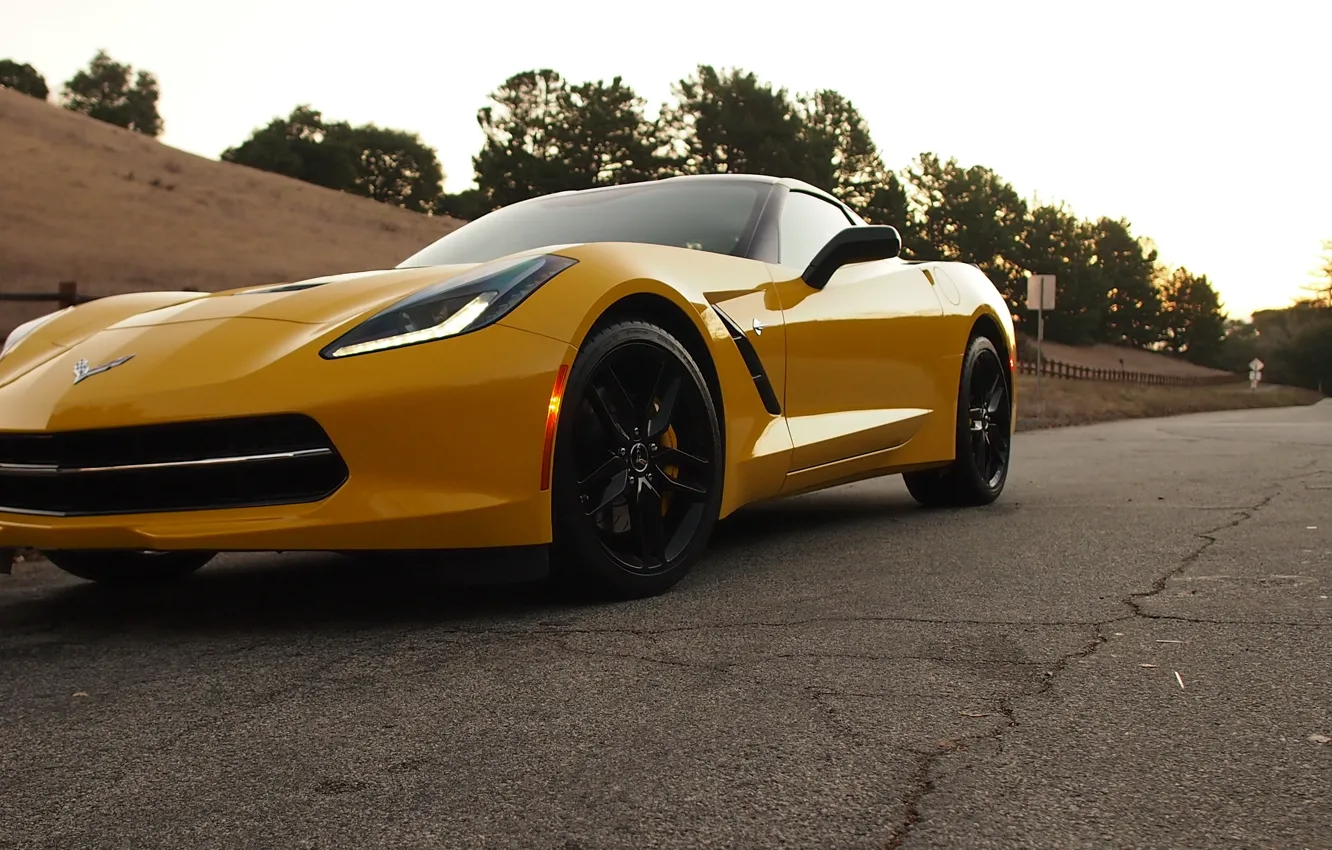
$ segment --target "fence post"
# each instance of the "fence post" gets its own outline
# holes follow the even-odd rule
[[[58,284],[58,301],[61,307],[65,308],[73,306],[78,303],[77,282],[72,280],[67,281],[60,281]]]

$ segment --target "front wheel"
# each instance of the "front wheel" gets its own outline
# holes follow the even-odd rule
[[[930,507],[953,506],[978,506],[993,503],[1003,491],[1008,472],[1011,450],[1012,416],[1010,376],[993,342],[986,337],[974,337],[969,344],[963,363],[959,392],[955,460],[946,468],[904,474],[905,483],[912,496],[923,505]]]
[[[149,552],[130,550],[55,550],[42,552],[44,556],[58,568],[77,577],[110,585],[135,585],[163,583],[182,578],[206,565],[217,553],[209,552]]]
[[[718,517],[723,477],[723,443],[715,404],[699,366],[684,345],[665,329],[644,321],[620,321],[595,332],[584,345],[571,370],[557,433],[552,491],[556,576],[620,598],[639,598],[661,594],[681,580],[702,553]]]

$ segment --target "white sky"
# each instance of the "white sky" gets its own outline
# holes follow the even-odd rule
[[[1325,239],[1332,239],[1332,116],[1327,33],[1332,30],[1332,4],[1322,0],[1270,0],[1259,5],[1178,0],[1082,2],[844,0],[836,3],[760,3],[718,0],[697,4],[558,2],[457,3],[437,0],[295,2],[291,0],[43,0],[0,0],[0,55],[35,65],[54,92],[100,48],[160,78],[166,144],[211,157],[299,103],[309,103],[329,117],[416,131],[439,152],[450,192],[472,185],[470,158],[483,141],[474,116],[487,94],[512,72],[547,66],[576,81],[622,76],[655,109],[698,63],[743,68],[796,93],[829,87],[847,95],[866,117],[888,166],[900,169],[922,150],[993,168],[1028,198],[1066,201],[1079,216],[1127,217],[1137,234],[1153,237],[1164,261],[1210,276],[1233,317],[1291,302],[1312,279]]]

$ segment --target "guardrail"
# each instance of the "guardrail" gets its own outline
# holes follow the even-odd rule
[[[1045,359],[1041,362],[1040,374],[1047,377],[1077,380],[1088,380],[1178,387],[1213,386],[1243,381],[1243,376],[1231,374],[1200,376],[1181,376],[1139,372],[1129,370],[1088,367]],[[1020,360],[1018,364],[1020,374],[1037,375],[1037,365],[1036,361]]]

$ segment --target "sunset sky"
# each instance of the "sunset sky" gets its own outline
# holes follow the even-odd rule
[[[993,168],[1029,199],[1066,202],[1080,217],[1120,216],[1157,243],[1163,261],[1209,275],[1234,318],[1267,306],[1285,306],[1311,282],[1325,240],[1332,239],[1332,144],[1326,35],[1332,28],[1330,3],[1268,2],[1256,6],[1194,2],[847,2],[801,6],[716,0],[705,4],[503,3],[234,0],[222,5],[170,0],[55,0],[23,4],[1,0],[0,57],[31,63],[46,76],[53,93],[100,48],[160,78],[166,144],[211,157],[299,103],[310,103],[329,118],[413,130],[440,153],[449,192],[471,185],[471,158],[483,141],[474,116],[492,89],[517,70],[547,66],[576,81],[622,76],[655,109],[699,63],[742,68],[795,92],[832,87],[850,98],[867,119],[887,165],[900,169],[922,150]]]

